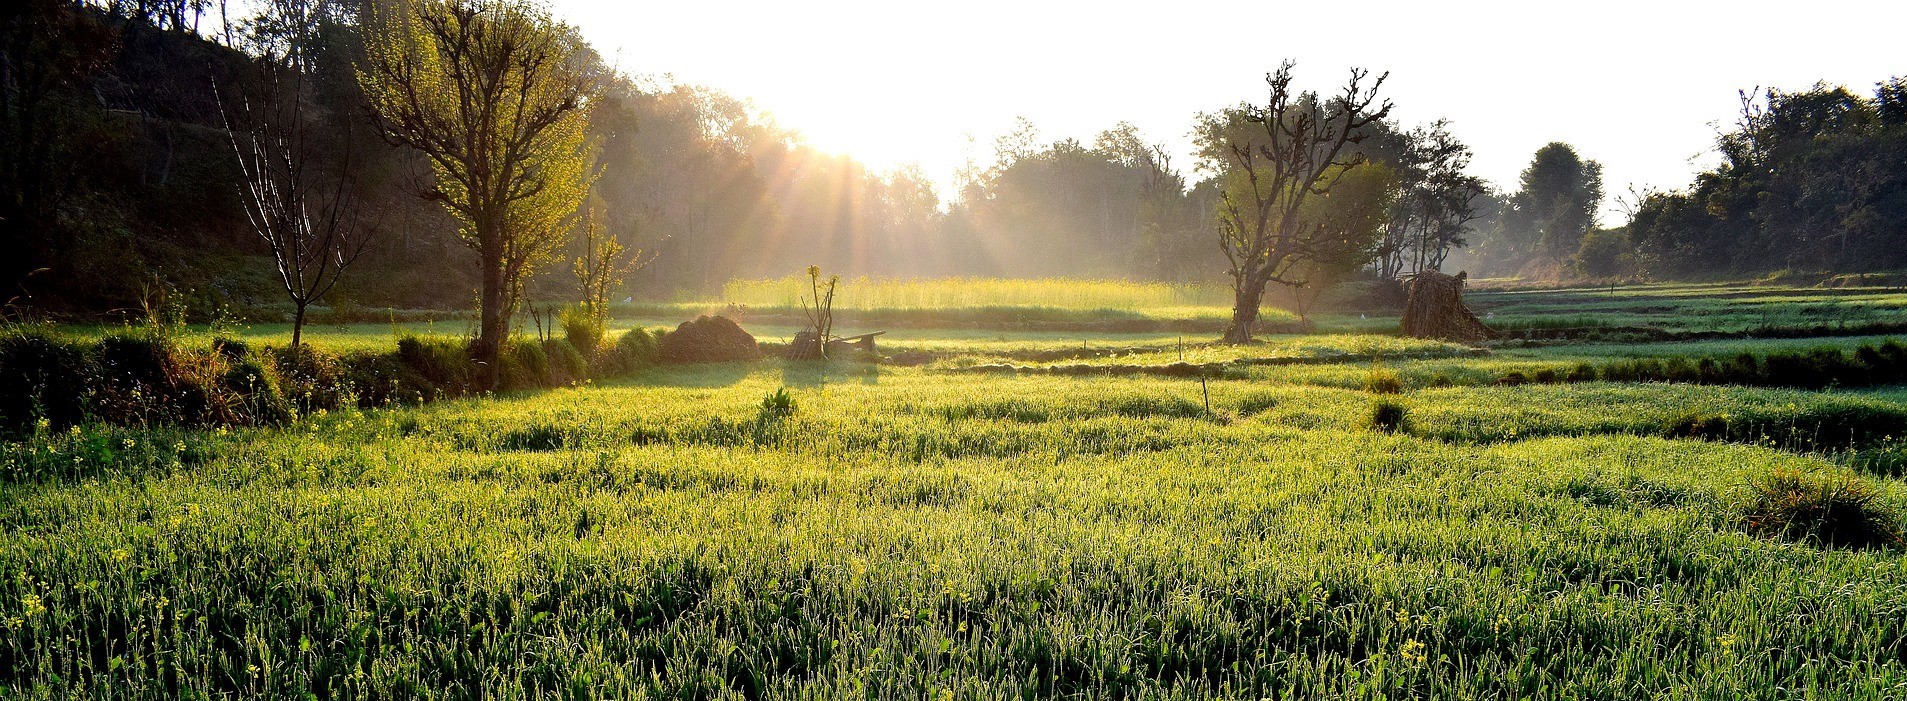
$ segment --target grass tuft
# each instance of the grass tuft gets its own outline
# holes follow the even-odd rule
[[[1374,403],[1370,416],[1370,426],[1375,430],[1388,433],[1398,433],[1407,430],[1408,424],[1408,409],[1400,403],[1389,400],[1380,400]]]
[[[1404,389],[1404,382],[1401,376],[1394,370],[1373,367],[1366,375],[1363,387],[1365,391],[1374,394],[1400,394]]]
[[[1868,548],[1899,545],[1901,541],[1896,517],[1880,503],[1878,491],[1871,483],[1851,473],[1808,474],[1785,468],[1751,479],[1750,496],[1743,509],[1742,524],[1750,532],[1758,535],[1832,547]]]

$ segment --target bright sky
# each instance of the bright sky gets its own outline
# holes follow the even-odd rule
[[[1907,2],[1505,2],[1072,2],[969,0],[958,2],[728,1],[656,3],[621,0],[552,0],[557,16],[579,27],[604,56],[629,74],[671,74],[677,82],[704,84],[744,98],[825,150],[849,153],[878,169],[913,163],[944,184],[969,156],[988,163],[993,139],[1024,115],[1041,129],[1042,142],[1072,136],[1084,142],[1122,119],[1136,124],[1149,141],[1166,143],[1182,167],[1191,166],[1189,131],[1196,113],[1263,97],[1263,74],[1290,56],[1300,86],[1325,92],[1338,88],[1352,65],[1392,73],[1383,94],[1396,101],[1393,116],[1408,126],[1443,117],[1476,152],[1474,172],[1509,190],[1535,150],[1549,141],[1564,140],[1605,166],[1605,188],[1613,197],[1632,184],[1677,189],[1708,163],[1716,125],[1733,123],[1739,90],[1759,86],[1798,90],[1824,79],[1870,95],[1875,82],[1907,72],[1900,31],[1907,26]]]

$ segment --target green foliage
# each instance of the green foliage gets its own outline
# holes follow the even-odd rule
[[[1907,246],[1902,245],[1901,232],[1907,231],[1907,153],[1907,123],[1886,115],[1899,113],[1904,79],[1898,77],[1880,84],[1870,98],[1843,87],[1822,83],[1797,93],[1770,89],[1746,103],[1734,130],[1717,139],[1722,164],[1699,175],[1686,191],[1651,193],[1641,201],[1631,225],[1635,240],[1664,275],[1712,275],[1718,271],[1765,272],[1794,268],[1845,273],[1897,269],[1907,264]]]
[[[588,379],[590,375],[590,366],[586,357],[582,351],[565,339],[549,339],[543,342],[543,350],[548,359],[549,373],[542,386],[570,386]]]
[[[624,333],[617,343],[616,349],[619,356],[623,358],[626,365],[631,371],[655,365],[659,359],[659,349],[658,342],[661,334],[651,332],[641,327],[635,327]]]
[[[1577,276],[1597,279],[1634,277],[1637,269],[1637,256],[1634,244],[1625,228],[1590,230],[1583,236],[1578,247],[1568,260],[1569,265]]]
[[[796,402],[793,396],[786,387],[782,387],[764,396],[760,404],[760,416],[766,419],[778,419],[792,416],[796,409]]]
[[[396,359],[435,390],[430,398],[440,395],[456,396],[476,391],[481,374],[474,361],[468,340],[460,339],[406,335],[398,338]],[[504,363],[508,373],[509,361],[505,358]]]
[[[0,426],[17,432],[44,420],[52,430],[62,430],[85,421],[88,415],[87,398],[98,378],[97,366],[91,359],[87,348],[42,329],[0,330]]]
[[[1744,527],[1755,534],[1820,545],[1862,548],[1901,544],[1898,517],[1881,504],[1878,489],[1860,477],[1846,473],[1805,473],[1794,470],[1777,470],[1751,479],[1749,497],[1742,507],[1741,519]]]
[[[1608,361],[1596,366],[1583,361],[1561,376],[1553,370],[1538,370],[1534,381],[1547,383],[1555,381],[1662,382],[1698,384],[1726,384],[1813,389],[1894,384],[1907,379],[1907,354],[1899,343],[1889,340],[1879,344],[1865,344],[1848,353],[1839,348],[1827,347],[1802,350],[1774,350],[1761,357],[1747,351],[1724,357],[1706,356],[1693,360],[1683,356],[1647,357]],[[1522,370],[1511,370],[1502,375],[1498,383],[1512,385],[1532,381]]]
[[[596,356],[602,349],[605,336],[605,324],[603,318],[586,307],[572,306],[562,309],[560,320],[565,338],[572,347],[590,357]]]

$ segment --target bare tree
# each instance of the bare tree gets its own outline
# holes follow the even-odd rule
[[[1264,105],[1243,104],[1229,119],[1208,123],[1208,152],[1218,151],[1228,172],[1219,214],[1221,246],[1228,260],[1235,293],[1234,313],[1223,339],[1229,343],[1249,343],[1267,284],[1302,285],[1306,282],[1289,276],[1296,264],[1342,254],[1344,243],[1332,235],[1331,223],[1305,209],[1312,199],[1326,197],[1347,172],[1365,161],[1361,154],[1342,155],[1346,146],[1362,142],[1365,128],[1385,117],[1392,107],[1388,100],[1378,104],[1377,93],[1388,74],[1380,75],[1366,88],[1362,86],[1369,72],[1354,68],[1342,93],[1321,105],[1315,93],[1294,93],[1291,87],[1291,61],[1266,76],[1270,96]]]
[[[241,90],[229,100],[218,95],[228,133],[242,174],[241,198],[251,229],[264,242],[274,258],[281,286],[294,307],[291,353],[299,353],[308,307],[329,293],[344,273],[365,251],[377,228],[361,221],[362,208],[350,189],[351,153],[346,139],[335,168],[325,168],[326,153],[334,145],[316,130],[306,80],[313,68],[307,45],[315,34],[322,3],[280,1],[269,4],[262,18],[286,29],[278,42],[254,42],[259,77],[252,90]]]

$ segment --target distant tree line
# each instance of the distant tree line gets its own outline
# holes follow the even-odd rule
[[[1721,164],[1701,174],[1683,191],[1645,193],[1627,230],[1641,265],[1654,276],[1669,277],[1726,272],[1760,272],[1776,270],[1860,272],[1907,268],[1907,79],[1895,78],[1879,85],[1870,97],[1842,87],[1820,84],[1799,93],[1768,90],[1757,96],[1745,92],[1739,122],[1716,139]]]

